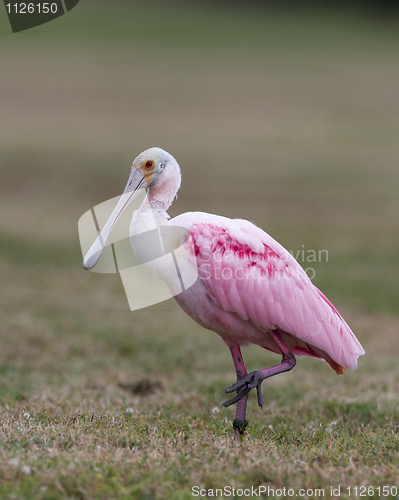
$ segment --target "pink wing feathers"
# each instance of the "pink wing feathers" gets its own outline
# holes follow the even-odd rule
[[[173,223],[189,227],[195,245],[199,275],[211,300],[225,311],[239,316],[245,323],[250,322],[261,335],[263,333],[264,342],[254,338],[253,342],[275,352],[280,352],[265,332],[278,329],[294,354],[311,356],[326,360],[337,373],[343,373],[344,368],[357,368],[357,358],[365,352],[349,327],[332,304],[313,284],[300,265],[287,250],[262,230],[247,221],[238,219],[234,220],[199,212],[185,214],[174,219]]]

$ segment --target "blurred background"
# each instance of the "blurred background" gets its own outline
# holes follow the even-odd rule
[[[25,266],[35,266],[43,272],[63,264],[87,281],[96,280],[106,287],[112,277],[94,277],[82,271],[76,220],[89,208],[121,193],[135,155],[156,144],[175,155],[183,170],[183,185],[170,215],[196,210],[249,219],[267,231],[291,251],[327,249],[329,263],[313,263],[316,284],[337,302],[375,311],[398,313],[399,296],[398,271],[399,85],[399,31],[394,2],[345,3],[345,8],[295,2],[222,2],[86,1],[54,22],[12,35],[4,10],[0,11],[1,32],[0,159],[0,256],[4,267],[11,266],[13,276]],[[56,286],[60,302],[68,291]]]
[[[173,436],[176,428],[190,434],[195,422],[203,435],[229,435],[233,408],[217,411],[223,399],[222,389],[235,381],[229,351],[216,335],[200,328],[177,307],[173,300],[131,314],[119,276],[84,272],[78,237],[78,218],[90,208],[122,193],[134,158],[143,150],[158,145],[176,157],[184,176],[179,196],[169,211],[171,216],[187,211],[201,211],[251,220],[295,254],[303,267],[312,269],[313,281],[341,311],[366,349],[358,370],[337,378],[323,362],[299,359],[294,375],[275,377],[268,384],[265,410],[261,413],[251,396],[249,436],[278,436],[268,429],[271,421],[276,428],[284,419],[299,435],[309,422],[338,420],[345,432],[360,425],[397,428],[399,291],[399,23],[396,2],[326,2],[320,3],[247,1],[221,2],[124,1],[82,0],[71,12],[49,23],[13,35],[4,8],[0,9],[0,405],[3,418],[0,455],[8,460],[22,453],[37,453],[29,463],[39,471],[38,460],[43,459],[43,475],[37,471],[36,498],[42,497],[38,486],[54,481],[45,474],[54,466],[42,433],[47,429],[59,445],[61,491],[74,492],[64,471],[69,470],[71,485],[79,473],[88,474],[90,488],[98,484],[96,469],[72,464],[92,463],[95,428],[87,428],[72,439],[66,415],[107,415],[124,423],[128,409],[142,418],[126,425],[145,454],[153,451],[152,441],[145,441],[149,422],[162,427],[162,436]],[[19,449],[7,426],[11,413],[26,410],[40,423]],[[109,455],[99,455],[97,469],[109,459],[119,469],[114,443],[125,451],[118,428],[109,427],[112,438],[96,436]],[[276,357],[256,347],[243,352],[249,370],[276,363]],[[313,472],[318,479],[331,485],[342,450],[336,447],[328,474]],[[372,448],[369,467],[377,467],[383,481],[389,476]],[[220,455],[215,452],[211,462],[199,455],[198,467],[218,468]],[[370,478],[370,468],[360,466],[358,485]],[[147,377],[144,393],[132,382]],[[147,476],[148,489],[161,484]],[[303,487],[302,464],[296,478]],[[281,485],[280,464],[274,478]],[[183,471],[181,476],[187,483],[191,472]],[[363,452],[353,458],[362,465]],[[92,498],[112,498],[96,492]],[[344,435],[345,446],[354,447]],[[127,475],[137,470],[129,465]]]

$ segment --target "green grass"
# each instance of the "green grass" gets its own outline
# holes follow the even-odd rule
[[[202,7],[187,3],[120,2],[112,10],[109,3],[85,1],[53,23],[13,36],[0,9],[2,48],[0,144],[0,325],[0,499],[190,499],[193,488],[254,487],[309,489],[323,488],[327,499],[341,485],[341,498],[350,500],[348,486],[398,486],[399,378],[397,336],[399,325],[398,249],[399,113],[399,61],[397,21],[338,11],[322,12]],[[118,276],[83,272],[77,230],[78,218],[93,206],[121,193],[132,161],[141,150],[157,144],[174,154],[182,167],[183,183],[170,215],[197,210],[253,220],[294,253],[301,249],[328,250],[328,261],[300,263],[315,270],[314,281],[340,310],[366,349],[358,370],[339,377],[324,363],[300,357],[294,370],[264,383],[265,409],[258,409],[254,395],[249,396],[247,436],[238,444],[231,439],[234,408],[220,408],[235,374],[228,348],[212,333],[197,326],[171,301],[131,314]],[[276,363],[278,357],[252,346],[242,352],[249,371]],[[320,498],[310,492],[302,498]],[[377,489],[368,496],[378,498]]]
[[[294,372],[269,381],[264,387],[265,409],[257,409],[254,396],[250,397],[248,433],[241,445],[231,441],[232,409],[221,409],[222,388],[232,382],[234,372],[227,348],[211,334],[190,323],[177,309],[138,313],[132,321],[132,314],[113,311],[85,312],[79,304],[58,307],[48,299],[46,305],[36,305],[35,310],[7,312],[8,326],[2,337],[1,474],[0,490],[3,498],[85,498],[188,498],[192,485],[214,488],[230,485],[241,487],[267,485],[271,487],[312,488],[316,487],[397,484],[398,408],[396,397],[397,379],[395,338],[398,322],[378,317],[350,317],[353,327],[362,332],[366,346],[373,355],[361,360],[359,371],[338,378],[325,364],[301,358]],[[163,385],[152,394],[136,395],[121,388],[119,383],[148,379]],[[249,369],[272,363],[275,358],[252,347],[244,352]],[[374,331],[378,326],[384,334],[385,346],[375,338]],[[59,278],[67,280],[67,271],[60,270]],[[33,286],[28,293],[38,294]]]

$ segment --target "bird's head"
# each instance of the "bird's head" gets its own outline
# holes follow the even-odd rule
[[[137,182],[141,178],[144,187],[148,188],[155,185],[157,181],[166,168],[167,160],[165,153],[168,154],[160,148],[155,147],[146,150],[136,157],[133,163],[131,172]],[[131,181],[130,177],[128,181]]]
[[[104,227],[84,258],[83,265],[84,269],[91,269],[96,264],[100,257],[105,246],[106,241],[112,229],[121,215],[130,203],[138,194],[143,189],[147,189],[149,201],[156,199],[160,206],[166,210],[172,202],[180,186],[181,180],[181,175],[179,166],[173,156],[158,147],[154,147],[144,151],[136,157],[133,163],[128,181],[122,195]]]
[[[180,169],[175,159],[170,154],[158,147],[154,147],[144,151],[136,157],[133,163],[129,180],[126,188],[128,188],[129,184],[147,188],[151,191],[155,191],[160,192],[161,190],[174,191],[175,195],[180,186],[181,180]],[[172,202],[173,198],[169,201]]]

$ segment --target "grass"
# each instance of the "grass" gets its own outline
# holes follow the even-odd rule
[[[0,497],[6,499],[189,499],[194,485],[213,491],[224,486],[291,488],[303,498],[332,497],[331,487],[341,487],[341,499],[353,498],[347,487],[372,486],[367,496],[379,499],[378,486],[398,486],[399,381],[397,335],[399,325],[398,238],[399,127],[397,122],[399,74],[396,21],[342,12],[227,10],[174,4],[122,3],[112,9],[105,3],[86,1],[55,22],[18,35],[8,35],[3,12],[0,16],[2,47],[0,146],[1,150],[0,215]],[[227,347],[213,334],[193,323],[172,300],[131,314],[118,276],[83,272],[77,232],[77,219],[93,206],[119,194],[126,181],[131,161],[141,150],[157,144],[174,154],[183,168],[183,185],[170,214],[199,210],[252,220],[295,253],[300,249],[328,250],[328,261],[300,263],[315,270],[314,281],[341,311],[366,349],[358,370],[338,378],[325,363],[300,357],[294,371],[269,380],[264,386],[265,407],[262,412],[250,395],[247,435],[240,444],[231,441],[231,423],[235,408],[222,409],[223,389],[234,381],[234,370]],[[275,364],[277,357],[253,346],[243,352],[249,370]],[[242,498],[236,491],[224,498]]]
[[[248,434],[241,445],[231,442],[231,421],[234,409],[221,409],[222,388],[232,382],[233,372],[227,349],[215,337],[189,322],[178,310],[143,312],[132,322],[131,314],[118,312],[85,313],[76,305],[68,312],[49,302],[47,311],[42,305],[37,311],[8,313],[14,319],[2,341],[1,459],[3,464],[0,490],[4,498],[187,498],[193,484],[208,488],[259,486],[302,488],[326,488],[330,485],[395,485],[397,480],[398,415],[395,341],[398,323],[389,318],[359,316],[350,318],[353,327],[362,332],[366,348],[375,355],[362,360],[360,370],[338,379],[325,364],[303,359],[299,360],[295,376],[285,375],[270,381],[264,389],[266,404],[263,412],[255,406],[254,396],[250,401]],[[144,379],[161,384],[152,394],[132,394],[125,383]],[[245,353],[248,366],[253,368],[273,362],[274,357],[250,348]],[[379,328],[383,334],[383,344],[374,335]]]

